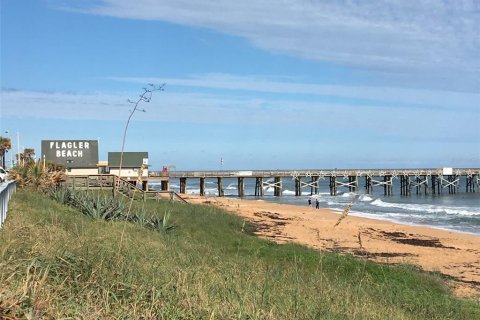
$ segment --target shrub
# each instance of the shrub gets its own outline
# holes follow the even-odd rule
[[[143,208],[132,213],[128,213],[128,209],[126,203],[118,199],[99,192],[75,191],[65,187],[57,187],[48,189],[48,193],[51,198],[66,205],[69,205],[77,208],[85,215],[91,218],[109,221],[126,221],[141,225],[150,229],[160,231],[169,231],[176,227],[169,224],[170,216],[170,212],[165,210],[165,214],[161,217],[156,213],[152,214]]]

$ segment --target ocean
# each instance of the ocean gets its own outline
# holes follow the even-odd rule
[[[480,191],[477,185],[474,193],[465,193],[465,182],[462,178],[456,194],[448,194],[448,189],[444,189],[442,194],[433,195],[429,189],[429,195],[416,195],[414,188],[410,196],[400,196],[400,183],[398,179],[394,180],[392,196],[383,196],[383,187],[374,187],[372,194],[365,194],[363,177],[359,181],[357,193],[349,192],[347,188],[339,188],[336,196],[331,196],[329,191],[328,180],[321,180],[318,194],[310,195],[310,188],[302,188],[302,196],[295,196],[295,183],[292,177],[287,177],[283,180],[283,190],[281,198],[273,196],[273,188],[264,189],[265,197],[254,197],[255,179],[251,178],[245,178],[245,199],[304,206],[308,206],[308,199],[312,199],[313,207],[317,198],[321,208],[327,208],[340,212],[350,203],[354,202],[350,214],[363,217],[391,221],[404,224],[425,226],[454,231],[480,235]],[[223,178],[224,197],[238,197],[237,178]],[[218,195],[216,179],[206,178],[205,192],[208,197]],[[187,179],[187,194],[199,194],[199,179]],[[178,192],[180,183],[178,179],[172,179],[171,184],[171,190]],[[149,187],[153,190],[161,188],[153,182]]]

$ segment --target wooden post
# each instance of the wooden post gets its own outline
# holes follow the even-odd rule
[[[328,186],[330,189],[330,195],[333,196],[333,187],[332,178],[334,177],[328,177],[330,178],[330,182],[329,182]]]
[[[200,189],[200,196],[205,196],[205,178],[203,177],[201,177],[199,182],[200,186],[199,185]]]
[[[336,176],[331,176],[330,179],[330,193],[332,196],[336,196],[337,194],[337,185]]]
[[[295,180],[295,196],[300,196],[301,194],[301,177],[296,177]]]
[[[403,186],[404,182],[403,180],[403,176],[400,176],[400,195],[403,196]]]
[[[169,189],[169,180],[164,180],[162,181],[161,182],[161,190],[164,191],[168,191]]]
[[[357,176],[349,176],[349,192],[356,192],[357,190]]]
[[[367,176],[365,178],[365,190],[366,194],[371,194],[371,178]]]
[[[282,196],[282,190],[281,181],[281,177],[275,177],[274,180],[275,184],[274,189],[274,195],[277,196]]]
[[[436,185],[436,177],[437,176],[433,175],[431,177],[431,191],[434,196],[436,192],[435,187],[436,189],[435,183]]]
[[[428,178],[425,174],[424,176],[424,194],[427,195],[428,193]]]
[[[185,194],[186,192],[186,190],[187,178],[183,177],[181,178],[180,179],[180,192],[181,194]]]
[[[385,175],[383,178],[384,183],[383,188],[384,186],[384,196],[387,196],[387,186],[386,184],[387,178]]]
[[[114,174],[113,179],[113,184],[112,193],[112,197],[115,198],[116,196],[116,191],[115,193],[116,187],[116,177]]]
[[[388,194],[390,197],[393,193],[393,180],[392,176],[388,175],[390,176],[387,176],[388,188]]]
[[[258,197],[262,197],[264,196],[263,183],[263,177],[256,177],[255,190],[255,196]]]
[[[239,197],[243,197],[245,196],[244,191],[244,179],[243,177],[239,177],[238,180],[238,195]]]
[[[405,185],[404,187],[405,183],[405,179],[403,175],[401,176],[400,177],[400,195],[403,196],[405,195]]]
[[[314,183],[314,186],[313,191],[314,189],[314,194],[318,194],[319,186],[319,181],[320,181],[318,176],[312,176],[312,183]],[[311,196],[312,194],[312,187],[311,189]]]
[[[219,197],[223,197],[224,196],[224,192],[222,184],[222,177],[218,177],[217,179],[218,183],[218,195]]]
[[[259,196],[263,197],[264,196],[263,181],[263,177],[259,177],[258,180],[259,178]]]

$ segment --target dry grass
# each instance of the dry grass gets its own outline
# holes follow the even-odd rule
[[[389,267],[334,254],[322,254],[297,245],[279,245],[256,238],[248,233],[253,228],[240,219],[213,208],[164,202],[146,204],[161,213],[168,208],[177,227],[172,234],[159,233],[128,222],[106,222],[87,218],[74,209],[54,202],[41,195],[19,192],[14,198],[5,227],[0,233],[0,318],[11,319],[244,319],[472,319],[480,317],[479,303],[454,298],[438,277],[419,272],[408,266]],[[123,234],[122,245],[118,245]]]

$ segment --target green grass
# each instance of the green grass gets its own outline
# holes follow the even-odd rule
[[[75,318],[88,319],[480,319],[480,306],[477,301],[456,299],[438,276],[418,271],[410,266],[387,266],[364,261],[350,256],[322,253],[295,244],[279,245],[255,237],[242,230],[243,220],[212,207],[164,202],[146,202],[146,209],[161,216],[167,211],[171,211],[171,222],[177,227],[169,232],[154,231],[129,222],[109,222],[88,218],[75,209],[58,203],[41,194],[18,191],[10,203],[9,215],[0,236],[0,316],[39,319]],[[140,203],[135,203],[133,210],[139,210]]]

